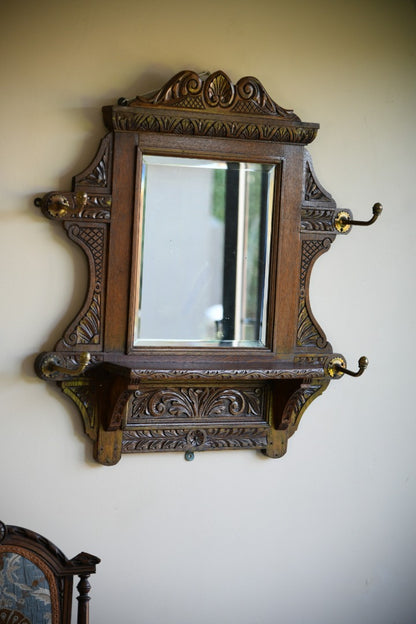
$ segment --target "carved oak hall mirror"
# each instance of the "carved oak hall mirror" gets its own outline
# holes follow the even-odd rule
[[[62,222],[69,236],[86,253],[89,270],[89,286],[83,307],[52,351],[40,354],[35,365],[40,378],[56,382],[80,409],[87,435],[93,440],[96,460],[108,466],[117,462],[123,452],[182,451],[190,459],[195,451],[230,449],[261,449],[271,458],[283,455],[306,407],[333,379],[348,373],[343,356],[335,355],[309,306],[308,289],[311,267],[339,233],[348,232],[354,222],[349,211],[337,211],[334,200],[317,181],[306,146],[315,138],[319,124],[301,122],[295,113],[276,105],[256,78],[241,78],[235,85],[221,70],[205,77],[190,71],[181,71],[156,93],[104,107],[104,120],[108,130],[91,165],[74,178],[72,192],[52,192],[36,200],[46,217]],[[373,221],[382,207],[375,205]],[[358,374],[367,366],[363,357]]]

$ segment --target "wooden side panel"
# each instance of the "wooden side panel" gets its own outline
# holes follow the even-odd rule
[[[126,343],[130,290],[130,276],[132,252],[131,245],[131,237],[134,207],[134,187],[136,160],[137,135],[133,133],[115,133],[114,142],[113,185],[113,213],[114,217],[111,225],[109,239],[109,256],[110,260],[108,268],[105,340],[105,351],[118,351],[124,352],[126,348]]]

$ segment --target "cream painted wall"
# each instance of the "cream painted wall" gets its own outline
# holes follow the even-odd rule
[[[0,519],[32,528],[54,540],[70,557],[83,549],[103,558],[93,585],[93,623],[245,624],[410,624],[416,621],[415,454],[416,418],[412,397],[415,329],[414,239],[415,41],[415,5],[407,0],[300,1],[258,0],[166,1],[13,0],[0,8],[1,91],[0,186],[1,325],[0,376],[1,392]],[[371,364],[363,378],[338,381],[309,408],[285,458],[274,461],[250,452],[201,454],[190,464],[180,454],[127,456],[114,468],[95,465],[76,410],[69,401],[33,375],[34,354],[52,346],[81,304],[86,272],[82,255],[32,204],[33,196],[51,189],[69,189],[71,177],[89,164],[103,131],[100,106],[157,87],[178,70],[189,67],[198,71],[222,68],[235,80],[249,74],[259,77],[278,104],[293,108],[306,121],[320,121],[321,129],[311,149],[319,179],[341,206],[353,209],[357,217],[367,218],[375,200],[386,206],[382,218],[372,229],[358,229],[338,240],[315,267],[311,286],[313,310],[336,350],[344,353],[352,367],[364,352]]]

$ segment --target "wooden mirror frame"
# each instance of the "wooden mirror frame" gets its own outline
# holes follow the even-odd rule
[[[108,130],[91,165],[73,179],[72,192],[51,192],[35,201],[46,217],[62,223],[70,239],[80,246],[88,259],[89,285],[83,307],[52,351],[38,355],[35,371],[44,380],[56,382],[76,404],[82,416],[87,435],[94,441],[95,460],[108,466],[118,462],[122,453],[161,451],[182,451],[191,460],[195,451],[230,449],[261,449],[268,457],[281,457],[307,406],[326,389],[330,380],[341,376],[345,360],[334,352],[311,312],[308,293],[311,268],[318,257],[328,250],[336,235],[345,231],[336,227],[337,212],[334,199],[318,182],[306,146],[315,138],[319,124],[302,122],[293,111],[283,109],[274,102],[257,79],[247,76],[234,84],[222,70],[203,77],[192,71],[181,71],[157,92],[102,108]],[[137,168],[141,152],[279,164],[280,178],[275,194],[271,243],[266,347],[131,347],[131,310],[135,269],[133,260],[138,242],[134,234],[140,211]]]

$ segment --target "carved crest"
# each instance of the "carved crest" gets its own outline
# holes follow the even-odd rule
[[[250,76],[241,78],[235,85],[223,71],[217,71],[207,76],[201,75],[189,70],[184,70],[177,74],[158,91],[148,96],[138,96],[131,101],[125,103],[129,106],[139,106],[160,105],[186,109],[228,109],[238,113],[251,114],[271,115],[291,121],[300,121],[299,117],[291,110],[285,109],[275,103],[271,98],[261,83],[255,78]]]
[[[272,100],[259,80],[250,76],[241,78],[235,85],[223,71],[217,71],[208,75],[202,75],[190,70],[185,70],[178,73],[158,91],[129,100],[122,98],[118,101],[119,106],[103,108],[106,125],[111,129],[122,131],[161,132],[171,134],[233,138],[307,144],[315,138],[319,125],[302,122],[293,111],[282,107]]]

